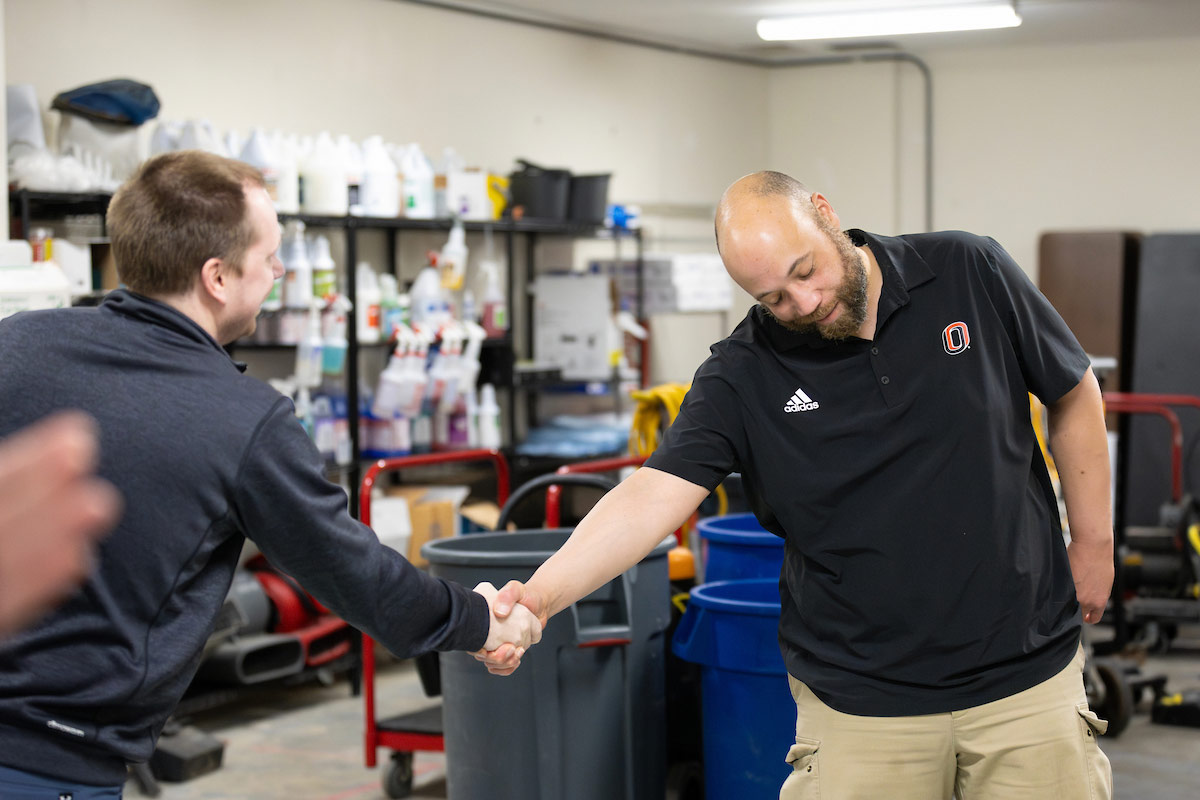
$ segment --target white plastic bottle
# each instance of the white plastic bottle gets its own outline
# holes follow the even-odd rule
[[[467,265],[468,249],[465,240],[465,232],[461,219],[455,218],[448,238],[439,255],[438,262],[441,274],[441,284],[444,289],[455,291],[462,289]]]
[[[435,331],[444,320],[444,312],[445,302],[437,269],[432,265],[428,265],[420,271],[410,291],[412,325]]]
[[[380,375],[372,405],[372,414],[379,419],[389,419],[402,412],[411,401],[406,391],[411,391],[412,384],[402,348],[405,347],[405,343],[398,342],[396,348],[390,357],[387,365]]]
[[[450,174],[463,171],[466,165],[464,159],[451,147],[445,147],[436,171],[434,189],[435,217],[440,218],[445,218],[461,214],[461,209],[451,207],[451,203],[447,195],[448,181]]]
[[[380,291],[381,340],[390,341],[405,322],[402,317],[400,308],[398,282],[395,276],[389,273],[383,273],[378,276]]]
[[[348,213],[360,217],[363,213],[361,198],[361,186],[364,167],[363,162],[363,154],[358,144],[345,134],[340,134],[337,140],[337,145],[341,155],[346,177],[348,204]]]
[[[312,152],[300,160],[300,172],[302,184],[301,197],[302,211],[309,214],[346,215],[348,208],[348,196],[345,166],[340,152],[328,132],[321,132],[313,143]]]
[[[306,331],[296,349],[295,379],[298,386],[312,388],[319,386],[322,374],[322,362],[323,338],[321,329],[320,306],[314,301],[310,307]]]
[[[149,145],[149,155],[153,156],[177,150],[183,127],[177,122],[163,120],[158,123],[153,132]]]
[[[495,387],[488,382],[481,387],[481,397],[478,409],[479,439],[479,447],[486,449],[498,449],[501,445],[500,416],[500,410],[496,400]]]
[[[283,264],[285,269],[283,300],[286,307],[290,309],[308,309],[312,303],[313,297],[312,265],[308,258],[307,245],[304,235],[305,227],[301,221],[288,222],[285,240]]]
[[[368,262],[359,262],[356,272],[357,294],[355,300],[357,337],[360,344],[377,344],[381,337],[380,307],[381,294],[376,273]]]
[[[255,167],[262,173],[267,191],[274,203],[278,203],[279,165],[279,160],[266,133],[260,128],[254,127],[244,146],[240,150],[238,159]]]
[[[396,165],[388,154],[381,137],[376,135],[368,137],[363,144],[363,166],[360,199],[364,216],[396,218],[400,212],[400,183]]]
[[[335,263],[331,255],[329,239],[323,235],[319,235],[310,240],[310,256],[313,278],[313,296],[322,299],[331,297],[337,293],[337,287]]]
[[[340,375],[344,369],[348,343],[346,336],[347,315],[351,307],[349,301],[342,295],[338,294],[331,299],[323,324],[322,371],[325,375],[332,376]]]
[[[405,209],[405,216],[417,219],[432,219],[434,215],[434,173],[432,167],[417,143],[412,143],[406,148],[401,165],[403,176],[403,201]]]
[[[276,149],[277,163],[277,180],[275,206],[277,213],[300,213],[300,195],[299,172],[297,154],[298,144],[296,138],[292,136],[278,138],[279,145]]]

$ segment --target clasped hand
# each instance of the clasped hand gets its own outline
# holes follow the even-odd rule
[[[516,670],[527,648],[541,641],[542,623],[526,606],[517,605],[502,617],[496,615],[496,602],[499,592],[490,582],[482,582],[473,589],[486,599],[491,613],[489,633],[482,649],[471,654],[477,659],[485,663],[490,673],[498,675],[508,675]],[[496,657],[497,651],[501,651],[502,657]]]

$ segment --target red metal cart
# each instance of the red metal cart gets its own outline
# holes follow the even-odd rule
[[[382,719],[376,717],[374,684],[375,678],[374,641],[364,633],[362,639],[362,674],[365,704],[365,761],[367,767],[376,767],[378,747],[388,747],[394,752],[382,779],[383,790],[390,798],[404,798],[411,793],[413,777],[413,754],[417,751],[444,752],[441,706],[437,706],[423,711]],[[371,492],[381,474],[417,467],[450,463],[490,461],[495,468],[497,481],[497,503],[502,506],[508,499],[510,475],[508,463],[502,454],[495,450],[471,450],[417,455],[379,460],[370,467],[363,478],[360,490],[360,517],[364,524],[371,526]]]

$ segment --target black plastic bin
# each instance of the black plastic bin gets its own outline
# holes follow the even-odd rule
[[[522,168],[510,174],[510,185],[511,205],[514,209],[521,207],[521,218],[557,221],[567,220],[571,175],[570,170],[542,167],[523,160],[517,160]]]
[[[673,540],[666,540],[639,564],[549,621],[541,642],[527,651],[521,667],[510,677],[493,676],[468,653],[441,653],[445,748],[448,796],[462,800],[504,797],[546,800],[663,800],[666,782],[664,634],[670,618],[667,555]],[[499,588],[510,579],[525,580],[568,539],[570,530],[541,530],[473,535],[432,541],[421,548],[433,575],[471,586],[488,580]]]
[[[568,209],[568,218],[573,222],[602,225],[606,215],[609,185],[611,174],[596,174],[594,175],[573,175],[570,179],[570,187]]]

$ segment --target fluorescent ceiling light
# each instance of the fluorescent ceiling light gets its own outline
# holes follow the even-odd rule
[[[790,17],[760,20],[757,25],[758,36],[768,41],[877,37],[910,34],[1012,27],[1020,25],[1021,21],[1010,0],[978,2],[939,3],[935,0],[915,0],[906,7],[885,7],[880,2],[872,6],[859,3],[852,9],[845,7],[851,5],[824,3],[821,11],[813,10]]]

